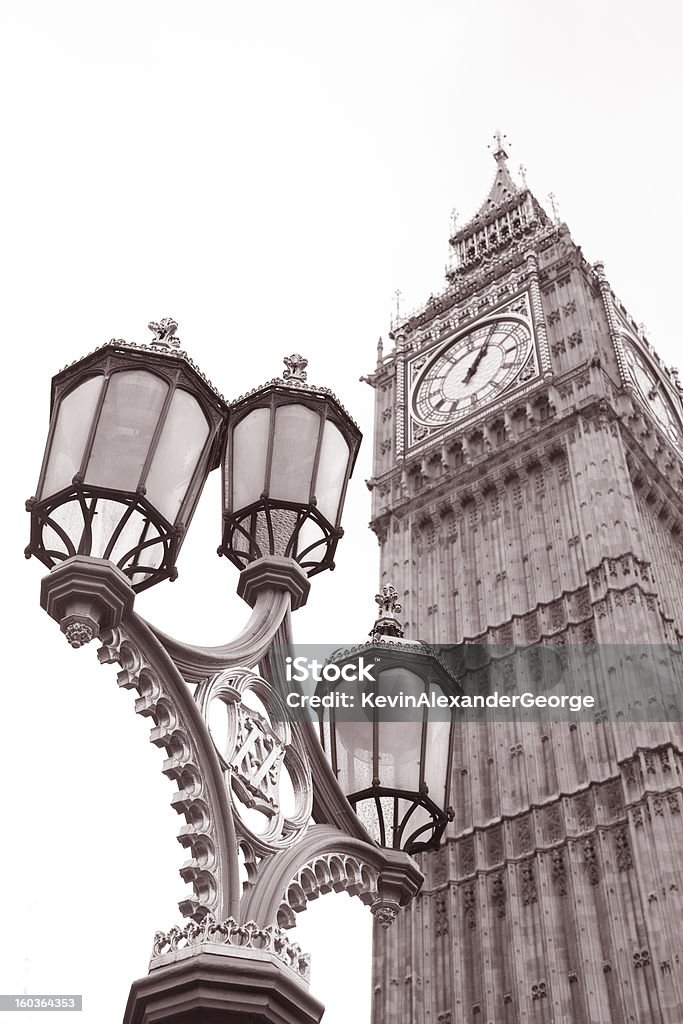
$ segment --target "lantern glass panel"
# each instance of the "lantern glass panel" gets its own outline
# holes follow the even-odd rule
[[[379,776],[382,786],[418,792],[420,779],[420,760],[423,723],[420,709],[402,710],[381,709],[378,715],[378,728]],[[425,683],[419,676],[399,666],[380,672],[377,677],[376,693],[388,696],[410,695],[419,698],[425,691]]]
[[[131,370],[114,373],[110,378],[85,475],[86,484],[125,491],[136,491],[142,472],[168,391],[168,384],[158,376],[143,370]]]
[[[343,791],[347,795],[365,790],[371,786],[373,775],[373,713],[367,710],[353,712],[358,715],[358,720],[348,719],[343,714],[336,718],[334,730],[339,783]],[[334,690],[336,694],[347,693],[355,700],[357,696],[357,683],[343,683]]]
[[[410,812],[404,826],[400,841],[402,846],[406,843],[410,836],[423,826],[432,824],[433,818],[430,812],[423,806],[415,806],[411,812],[412,801],[402,799],[397,802],[397,813],[395,821],[392,821],[393,815],[393,807],[385,813],[385,827],[390,824],[400,828],[406,815]],[[427,832],[415,838],[417,842],[424,842],[429,840],[431,834]],[[393,833],[388,830],[387,841],[393,843]]]
[[[146,481],[147,498],[170,523],[174,522],[188,489],[209,433],[209,425],[205,415],[196,399],[186,391],[178,389],[174,393]]]
[[[424,769],[424,780],[428,788],[429,795],[439,806],[443,806],[447,781],[450,770],[448,758],[451,723],[450,720],[430,720],[428,727]],[[444,692],[438,687],[433,687],[438,696]]]
[[[118,565],[129,552],[141,543],[150,542],[141,552],[137,558],[142,565],[157,568],[163,560],[164,549],[158,528],[141,512],[136,510],[128,517],[109,550],[109,546],[121,521],[124,510],[121,503],[108,499],[98,498],[92,525],[92,555],[96,557],[106,557]],[[133,584],[139,582],[148,575],[144,573],[137,578],[132,579]],[[127,562],[123,562],[122,568],[126,568]]]
[[[270,482],[268,492],[271,499],[279,501],[289,501],[304,504],[309,502],[313,470],[320,429],[320,416],[306,405],[280,405],[276,411]]]
[[[301,555],[306,552],[303,559],[305,563],[321,560],[326,551],[326,540],[325,535],[322,529],[314,520],[307,518],[303,524],[299,532],[297,542],[297,555]]]
[[[271,408],[257,408],[244,417],[235,427],[232,436],[232,482],[230,508],[237,510],[247,507],[259,499],[266,487],[265,476],[269,442]]]
[[[59,555],[66,557],[73,553],[68,548],[63,535],[64,533],[77,549],[83,530],[83,519],[82,510],[78,502],[68,501],[66,503],[59,505],[52,510],[50,520],[59,528],[61,532],[49,526],[46,530],[43,537],[46,548],[54,551]]]
[[[340,430],[331,420],[327,420],[324,429],[315,488],[315,495],[319,511],[332,525],[336,524],[342,490],[346,476],[350,453],[348,445]]]
[[[47,468],[41,491],[41,495],[52,495],[70,485],[74,476],[79,472],[87,440],[104,379],[101,375],[87,380],[69,393],[61,402],[51,445]]]
[[[361,823],[374,841],[381,845],[382,839],[377,808],[374,800],[363,800],[354,807],[355,811]]]

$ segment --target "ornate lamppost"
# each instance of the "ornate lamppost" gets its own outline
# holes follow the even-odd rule
[[[308,958],[285,936],[298,911],[321,893],[345,890],[360,897],[386,927],[419,890],[423,877],[409,853],[437,844],[448,817],[447,762],[438,766],[433,755],[439,735],[449,750],[450,723],[421,719],[397,754],[388,728],[375,719],[359,723],[326,722],[292,721],[284,704],[284,652],[292,648],[290,613],[307,602],[311,576],[333,566],[346,490],[361,439],[358,428],[330,391],[306,383],[306,359],[291,356],[284,374],[229,406],[179,346],[174,320],[150,325],[155,337],[149,346],[113,341],[62,371],[53,380],[51,422],[36,497],[29,500],[31,535],[27,551],[52,569],[41,583],[41,603],[76,648],[98,636],[100,662],[119,664],[118,685],[137,691],[135,710],[152,721],[152,741],[164,751],[163,773],[178,786],[172,804],[185,820],[178,837],[189,857],[179,872],[194,894],[179,905],[189,923],[155,936],[150,973],[132,984],[124,1024],[198,1024],[315,1022],[324,1010],[308,991]],[[219,550],[241,569],[237,591],[254,610],[243,632],[222,646],[207,649],[175,640],[142,619],[134,610],[135,593],[176,574],[175,561],[209,471],[223,463],[223,537]],[[395,596],[384,592],[370,644],[337,656],[339,663],[370,652],[385,659],[376,685],[445,691],[456,684],[432,650],[402,640]],[[359,789],[369,763],[372,777]]]

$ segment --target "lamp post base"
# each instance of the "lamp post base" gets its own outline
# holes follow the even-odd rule
[[[163,957],[147,976],[133,982],[122,1024],[318,1024],[324,1012],[324,1006],[310,994],[306,985],[293,970],[283,964],[272,953],[252,949],[226,948],[207,943],[179,951],[171,956]]]

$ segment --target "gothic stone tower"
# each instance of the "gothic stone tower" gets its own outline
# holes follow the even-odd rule
[[[375,934],[373,1024],[680,1023],[683,1019],[683,879],[681,869],[683,826],[680,641],[683,631],[683,441],[681,392],[675,372],[665,367],[609,285],[602,264],[589,265],[565,225],[550,218],[527,188],[512,181],[501,136],[497,136],[495,180],[477,216],[450,239],[454,260],[445,291],[393,331],[394,352],[379,358],[370,380],[376,395],[372,525],[381,545],[381,583],[394,583],[404,605],[407,635],[434,643],[473,645],[548,645],[601,662],[598,702],[588,721],[457,722],[452,740],[451,802],[455,814],[439,852],[418,855],[427,879],[422,893],[389,931]],[[500,662],[496,688],[510,692],[528,682]],[[627,699],[621,683],[636,659],[644,684]]]

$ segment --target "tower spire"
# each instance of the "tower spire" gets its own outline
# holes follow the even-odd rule
[[[453,257],[446,270],[446,276],[449,282],[454,283],[484,261],[521,242],[522,238],[539,229],[547,228],[552,222],[528,189],[525,168],[521,168],[522,183],[518,184],[511,176],[508,164],[508,139],[502,131],[497,130],[488,146],[496,163],[495,175],[486,199],[472,218],[462,226],[453,225],[449,242],[453,252]]]
[[[507,137],[498,129],[494,135],[493,142],[489,146],[497,166],[496,174],[488,196],[478,213],[478,217],[507,201],[519,191],[518,187],[512,179],[508,166],[508,155],[505,144]]]

